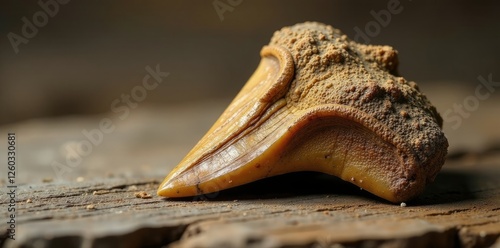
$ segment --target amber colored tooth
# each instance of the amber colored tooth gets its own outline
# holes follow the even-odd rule
[[[158,189],[158,195],[168,197],[184,197],[214,192],[273,176],[298,171],[318,171],[337,176],[389,201],[395,202],[406,201],[420,194],[428,182],[433,180],[443,163],[448,143],[440,128],[441,120],[435,109],[419,91],[415,84],[396,76],[397,52],[388,46],[371,46],[358,44],[347,39],[340,31],[319,23],[305,23],[285,28],[275,33],[270,45],[263,48],[261,52],[262,60],[254,73],[240,92],[208,132],[165,179]]]
[[[265,175],[259,176],[254,172],[249,174],[246,179],[238,178],[230,174],[241,171],[240,167],[249,162],[269,147],[271,139],[261,125],[269,120],[268,124],[274,124],[271,128],[279,132],[283,132],[284,119],[279,122],[277,117],[272,116],[284,107],[285,101],[281,98],[286,94],[294,72],[293,62],[289,52],[279,47],[264,47],[261,52],[262,60],[255,72],[241,91],[208,132],[168,176],[161,185],[157,193],[162,196],[173,197],[188,196],[216,191],[245,183],[265,177]],[[265,137],[269,141],[265,144],[261,142]],[[222,182],[221,175],[226,181]],[[281,115],[288,119],[287,115]]]

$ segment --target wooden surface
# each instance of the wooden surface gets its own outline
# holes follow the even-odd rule
[[[194,199],[166,200],[154,195],[159,182],[154,179],[111,178],[102,180],[78,182],[32,184],[19,186],[16,240],[8,240],[4,247],[66,247],[69,242],[77,247],[117,247],[158,246],[170,244],[174,247],[238,247],[242,245],[256,247],[310,247],[337,244],[361,246],[383,245],[410,247],[420,246],[433,247],[482,247],[498,242],[500,234],[500,170],[487,167],[458,167],[445,169],[422,197],[404,207],[386,202],[335,178],[312,173],[301,173],[270,179],[224,192]],[[136,198],[135,192],[144,191],[154,196],[149,199]]]
[[[18,143],[16,240],[5,239],[8,197],[6,193],[5,160],[1,157],[1,186],[4,190],[0,196],[2,220],[0,226],[3,247],[242,247],[329,247],[337,245],[367,247],[379,246],[394,247],[477,247],[500,246],[500,138],[498,113],[499,100],[493,98],[481,103],[481,107],[457,131],[445,126],[445,131],[450,141],[450,155],[442,171],[421,197],[403,207],[389,203],[336,178],[314,173],[299,173],[272,178],[226,191],[201,197],[171,200],[155,196],[157,185],[204,133],[230,100],[160,109],[143,106],[133,111],[125,121],[112,114],[98,116],[68,117],[34,120],[0,127],[1,136],[10,131],[16,132]],[[116,126],[114,132],[103,135],[103,141],[70,170],[59,176],[52,166],[55,161],[65,165],[66,150],[85,138],[81,131],[95,129],[103,118],[110,118]],[[431,99],[439,104],[438,109],[444,109],[463,98],[458,94],[449,94],[457,99],[446,101],[431,94]],[[137,198],[135,194],[143,190],[153,198]],[[0,140],[0,151],[5,151],[5,142]]]

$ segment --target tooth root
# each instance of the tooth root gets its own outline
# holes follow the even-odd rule
[[[389,182],[393,181],[391,177],[399,174],[388,174],[386,169],[395,167],[403,162],[397,152],[397,148],[377,136],[374,132],[354,122],[338,117],[327,119],[316,120],[307,128],[296,134],[290,142],[279,163],[287,165],[291,168],[276,167],[274,174],[283,174],[289,171],[317,171],[329,174],[350,182],[374,194],[391,201],[397,202],[398,200]]]

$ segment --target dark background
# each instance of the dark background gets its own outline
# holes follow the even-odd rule
[[[28,43],[19,45],[19,53],[15,53],[7,37],[10,31],[20,36],[24,17],[32,20],[34,14],[42,10],[37,1],[2,0],[0,30],[0,124],[42,117],[110,112],[110,103],[139,84],[146,74],[145,67],[159,64],[162,71],[167,71],[171,74],[158,88],[149,92],[144,104],[169,105],[208,101],[218,98],[232,98],[247,80],[258,64],[260,47],[268,43],[274,31],[286,26],[305,21],[317,21],[332,25],[353,38],[357,27],[364,29],[366,24],[375,19],[369,12],[385,10],[389,1],[243,1],[232,10],[224,13],[224,20],[220,19],[211,1],[72,1],[59,7],[58,13],[48,21]],[[390,21],[369,43],[391,45],[400,52],[400,74],[420,84],[424,91],[434,90],[433,85],[446,83],[439,94],[446,94],[446,87],[464,86],[472,88],[478,84],[477,76],[493,74],[494,81],[500,77],[500,1],[415,1],[401,0],[402,12],[392,16]],[[227,0],[218,1],[228,4]]]

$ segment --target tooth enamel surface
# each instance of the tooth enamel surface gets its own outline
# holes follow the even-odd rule
[[[213,192],[247,183],[267,177],[295,171],[319,171],[337,176],[387,200],[395,202],[407,201],[422,192],[426,184],[434,179],[444,162],[448,144],[441,129],[442,119],[414,82],[410,82],[397,75],[398,58],[396,50],[389,46],[378,46],[359,44],[349,39],[338,30],[324,24],[308,22],[284,28],[274,33],[269,45],[261,51],[262,60],[255,72],[221,117],[193,149],[167,177],[158,190],[158,194],[169,197],[180,197]]]

